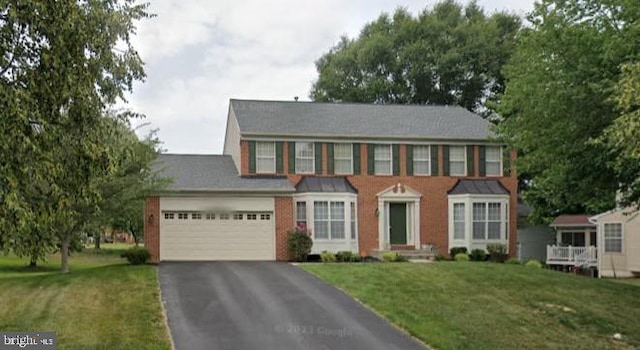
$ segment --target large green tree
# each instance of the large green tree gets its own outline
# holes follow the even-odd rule
[[[516,37],[522,22],[517,16],[499,12],[488,16],[474,1],[464,7],[452,0],[445,0],[415,17],[403,9],[399,9],[391,16],[384,14],[364,27],[356,39],[343,38],[339,43],[315,63],[319,75],[312,88],[310,96],[313,100],[376,103],[459,105],[472,111],[488,114],[485,102],[494,100],[505,89],[502,68],[514,50]]]
[[[613,158],[605,143],[595,142],[619,115],[611,98],[615,86],[620,77],[621,65],[639,54],[638,50],[640,3],[626,0],[544,0],[537,4],[529,17],[532,26],[524,31],[518,43],[518,49],[505,69],[507,80],[507,87],[498,109],[505,120],[497,127],[503,138],[520,151],[518,165],[520,173],[527,177],[524,193],[525,200],[533,207],[533,219],[543,222],[560,213],[595,213],[611,208],[614,204],[619,179],[611,164]]]
[[[44,1],[29,0],[19,1],[0,1],[0,109],[2,113],[0,148],[3,160],[0,164],[0,232],[4,242],[19,242],[35,232],[42,233],[47,240],[53,237],[61,251],[61,270],[68,273],[68,252],[70,244],[86,229],[91,217],[98,211],[101,198],[99,183],[113,171],[116,159],[112,148],[103,136],[111,124],[104,113],[120,100],[124,100],[124,92],[131,91],[133,82],[144,78],[142,62],[129,40],[137,20],[148,17],[145,4],[135,4],[133,0],[80,1],[76,0]],[[133,116],[127,111],[116,114],[116,118],[123,121]],[[44,199],[34,206],[34,198]]]

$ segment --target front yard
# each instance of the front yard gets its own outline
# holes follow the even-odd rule
[[[33,271],[23,268],[28,263],[13,256],[0,256],[0,331],[56,331],[59,349],[171,349],[160,305],[155,266],[130,266],[117,255],[104,250],[101,254],[77,253],[70,258],[70,273],[62,276],[59,271],[59,256],[51,256],[48,263]]]
[[[470,262],[440,262],[431,264],[394,263],[386,264],[303,264],[302,268],[339,287],[409,333],[437,349],[635,349],[640,346],[640,285],[629,284],[593,279],[545,270],[532,269],[516,265]],[[621,341],[612,339],[617,332],[622,335]]]

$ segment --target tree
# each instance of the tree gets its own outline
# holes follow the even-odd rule
[[[35,241],[27,238],[35,232],[46,233],[46,237],[53,236],[61,252],[61,272],[68,273],[68,253],[70,244],[91,224],[90,218],[99,210],[100,194],[98,185],[114,169],[115,161],[112,149],[102,136],[109,131],[109,120],[103,113],[120,100],[124,100],[124,92],[132,90],[133,81],[145,78],[142,62],[128,39],[135,29],[134,22],[147,17],[146,4],[136,5],[133,0],[84,1],[64,0],[60,1],[35,1],[3,2],[0,6],[0,109],[2,113],[0,152],[6,158],[0,164],[0,197],[4,202],[0,209],[0,232],[15,250],[20,242]],[[117,114],[116,118],[123,120],[133,117],[133,113],[125,111]],[[38,206],[34,205],[34,198],[44,199]]]
[[[504,80],[501,70],[515,48],[515,39],[522,23],[517,16],[498,12],[488,17],[474,1],[464,7],[451,0],[445,0],[435,5],[432,10],[425,10],[414,19],[405,9],[397,9],[392,17],[384,13],[376,20],[366,25],[357,38],[352,40],[345,37],[333,48],[315,62],[319,76],[313,85],[310,96],[313,100],[376,103],[460,105],[471,111],[487,114],[486,102],[494,100],[504,90]]]
[[[596,0],[545,0],[536,5],[529,17],[531,28],[524,30],[512,59],[505,69],[507,87],[497,110],[505,120],[498,125],[497,131],[508,143],[519,150],[520,156],[517,164],[520,172],[530,179],[523,190],[524,200],[533,207],[533,221],[547,221],[561,213],[596,213],[613,207],[619,179],[609,165],[610,157],[606,145],[594,142],[619,114],[609,99],[620,74],[620,64],[639,53],[636,46],[638,31],[638,5],[634,2],[619,0],[604,1]]]

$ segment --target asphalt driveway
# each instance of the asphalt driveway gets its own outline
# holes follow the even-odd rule
[[[300,269],[285,263],[265,262],[187,262],[181,263],[163,263],[158,267],[163,301],[167,312],[169,325],[176,350],[217,349],[250,350],[257,349],[293,350],[298,349],[367,349],[402,350],[425,349],[422,345],[389,324],[342,292]]]

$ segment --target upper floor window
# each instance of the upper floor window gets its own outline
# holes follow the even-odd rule
[[[430,159],[430,146],[426,145],[417,145],[413,147],[413,173],[416,175],[430,175],[431,170]]]
[[[374,152],[374,173],[377,175],[392,175],[392,150],[391,145],[375,145]]]
[[[256,173],[275,173],[276,169],[276,161],[275,142],[256,142]]]
[[[466,148],[463,146],[449,146],[449,167],[450,175],[457,176],[462,176],[466,175]]]
[[[353,174],[353,166],[352,155],[353,149],[352,144],[346,143],[335,143],[334,146],[334,170],[335,174]]]
[[[502,166],[501,147],[486,147],[485,155],[486,159],[486,176],[502,176]]]
[[[310,142],[295,142],[295,165],[296,173],[314,173],[314,143]]]
[[[622,244],[623,240],[622,233],[622,223],[604,223],[604,251],[609,252],[622,253]]]

